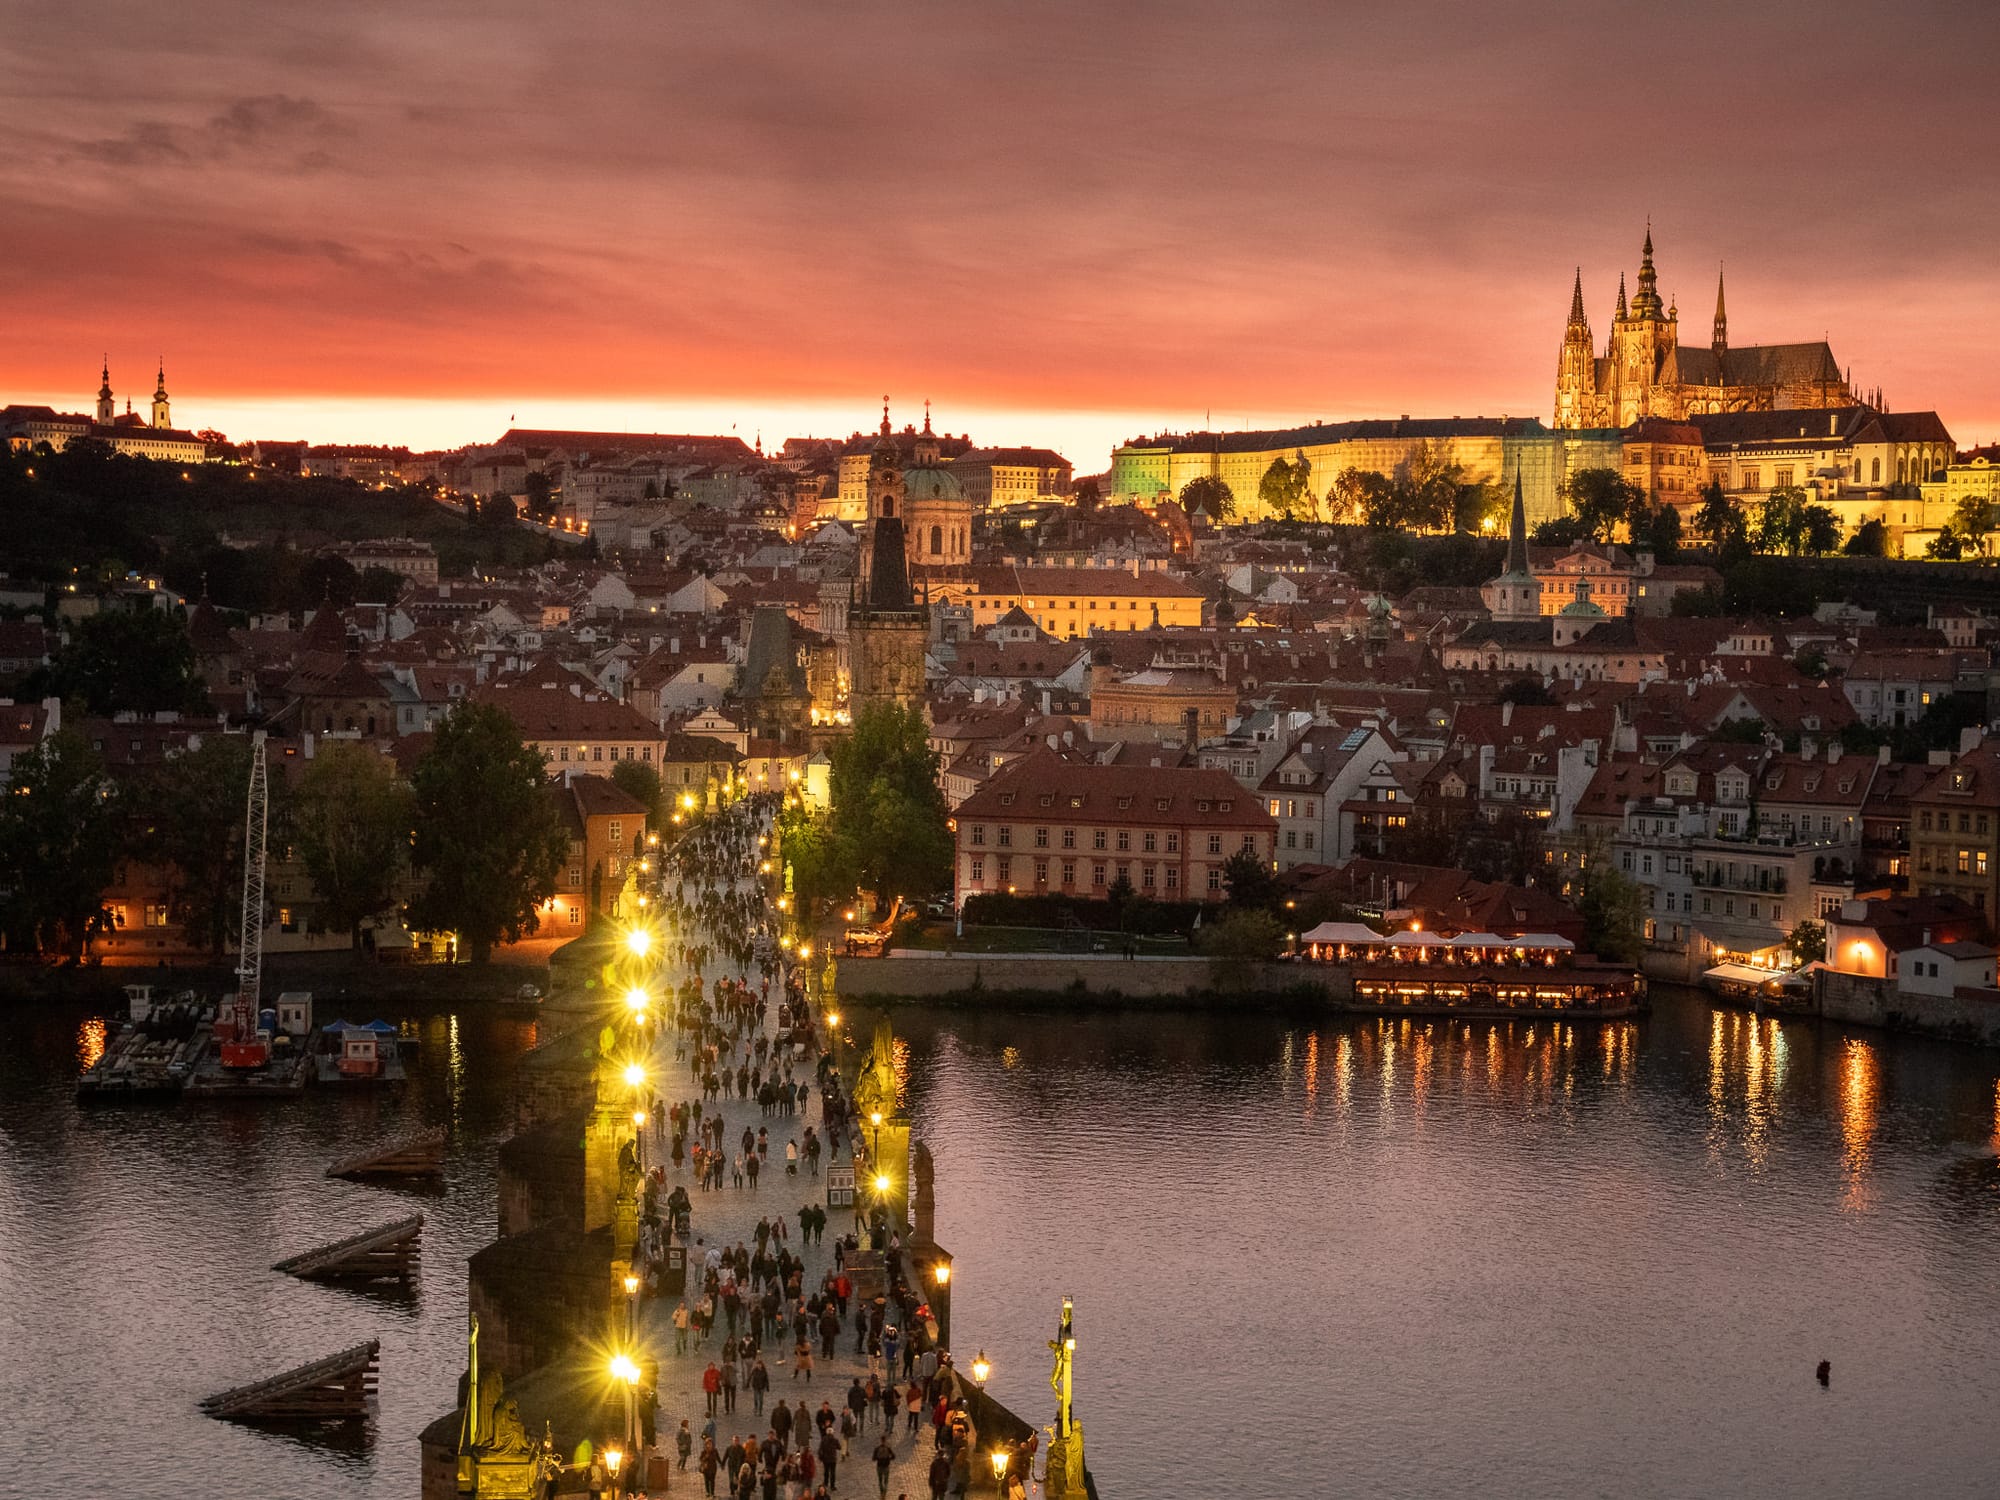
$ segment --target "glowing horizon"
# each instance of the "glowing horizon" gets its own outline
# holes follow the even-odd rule
[[[1706,345],[1718,262],[1727,262],[1732,344],[1826,338],[1859,389],[1883,388],[1893,410],[1936,409],[1962,448],[2000,436],[2000,373],[1989,353],[2000,297],[1985,248],[2000,227],[1989,100],[2000,8],[1917,2],[1894,15],[1828,0],[1806,28],[1786,14],[1691,0],[1638,69],[1632,37],[1667,29],[1656,8],[1532,0],[1485,12],[1251,0],[1225,17],[1192,0],[945,9],[881,0],[834,8],[782,0],[755,9],[702,0],[664,10],[492,0],[475,14],[425,1],[300,11],[239,0],[195,0],[175,10],[106,0],[91,27],[21,26],[2,37],[0,208],[10,228],[0,389],[8,398],[88,411],[101,351],[141,412],[163,353],[177,422],[232,435],[434,447],[493,440],[508,424],[656,428],[842,436],[875,425],[880,391],[896,392],[898,426],[934,397],[941,424],[988,444],[1054,446],[1086,474],[1137,434],[1391,415],[1552,417],[1555,364],[1577,266],[1599,345],[1650,216],[1663,292],[1680,303],[1685,341]],[[1775,81],[1774,58],[1836,93],[1795,102]]]

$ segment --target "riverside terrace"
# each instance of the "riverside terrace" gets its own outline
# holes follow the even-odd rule
[[[1482,931],[1445,936],[1415,928],[1383,936],[1357,922],[1326,922],[1300,935],[1302,961],[1344,965],[1352,976],[1352,1009],[1409,1012],[1445,1011],[1467,1014],[1577,1014],[1613,1017],[1629,1014],[1643,1002],[1644,980],[1632,966],[1606,963],[1590,954],[1578,954],[1572,941],[1556,934],[1526,933],[1508,937]]]

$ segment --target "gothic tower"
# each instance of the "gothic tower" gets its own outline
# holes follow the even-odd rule
[[[854,716],[881,704],[922,707],[925,688],[925,660],[930,634],[929,603],[916,601],[911,589],[901,517],[886,513],[871,523],[870,565],[848,614],[849,670],[849,707]]]
[[[1658,291],[1649,225],[1643,243],[1637,291],[1627,311],[1621,276],[1620,313],[1613,330],[1612,371],[1617,400],[1611,420],[1621,428],[1650,415],[1679,416],[1672,400],[1656,399],[1655,387],[1662,366],[1676,343],[1676,318],[1666,312]]]
[[[164,379],[164,364],[163,356],[160,364],[157,384],[152,400],[152,416],[151,425],[156,429],[166,429],[171,427],[169,398]]]
[[[117,415],[115,402],[109,380],[107,354],[102,373],[102,382],[97,396],[96,419],[98,423],[107,425],[113,422]]]
[[[1498,622],[1532,621],[1541,618],[1540,585],[1530,568],[1521,471],[1517,465],[1516,479],[1505,568],[1502,574],[1481,586],[1482,597],[1492,619]]]
[[[1712,349],[1719,363],[1727,350],[1727,322],[1724,295],[1724,281],[1722,269],[1718,267],[1718,288],[1712,338]]]
[[[1574,284],[1568,321],[1559,358],[1556,393],[1555,426],[1559,428],[1578,428],[1596,425],[1595,414],[1597,399],[1594,350],[1590,327],[1584,310],[1580,266]]]

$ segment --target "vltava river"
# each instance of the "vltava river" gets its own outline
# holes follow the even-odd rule
[[[938,1158],[939,1236],[957,1257],[953,1319],[961,1350],[986,1349],[997,1394],[1038,1422],[1052,1416],[1047,1348],[1064,1293],[1077,1300],[1079,1412],[1105,1500],[1382,1496],[1985,1495],[2000,1485],[2000,1189],[1995,1055],[1803,1022],[1778,1023],[1666,997],[1648,1021],[1599,1027],[1156,1016],[898,1012],[913,1115]],[[474,1014],[431,1019],[416,1079],[401,1098],[321,1090],[292,1105],[76,1109],[69,1084],[93,1031],[70,1012],[0,1018],[0,1494],[411,1497],[416,1490],[415,1432],[449,1406],[462,1357],[464,1258],[493,1232],[493,1149],[505,1130],[508,1072],[533,1028]],[[363,1441],[333,1449],[205,1419],[200,1396],[368,1337],[383,1339],[382,1415]],[[422,1288],[404,1302],[301,1283],[268,1270],[275,1259],[418,1207],[427,1214]],[[324,1179],[330,1157],[442,1120],[455,1125],[447,1192],[424,1199]]]

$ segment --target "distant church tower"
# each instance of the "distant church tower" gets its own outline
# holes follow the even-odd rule
[[[1724,295],[1724,282],[1722,270],[1718,268],[1718,288],[1712,338],[1712,350],[1719,362],[1727,352],[1727,322]]]
[[[858,592],[848,610],[849,706],[854,715],[884,703],[922,707],[925,689],[925,659],[930,637],[929,603],[916,601],[911,588],[903,517],[905,485],[901,451],[891,433],[886,400],[881,432],[872,454],[868,486],[868,518],[863,531]]]
[[[166,429],[171,427],[170,410],[170,403],[164,377],[164,364],[163,357],[160,364],[157,384],[152,400],[152,414],[151,425],[156,429]]]
[[[1527,543],[1527,531],[1521,474],[1518,465],[1505,568],[1502,574],[1481,586],[1482,599],[1494,621],[1534,621],[1541,617],[1541,586],[1530,570]]]
[[[104,363],[101,386],[97,396],[96,419],[98,423],[107,425],[113,422],[117,415],[115,401],[109,379],[107,355]]]

